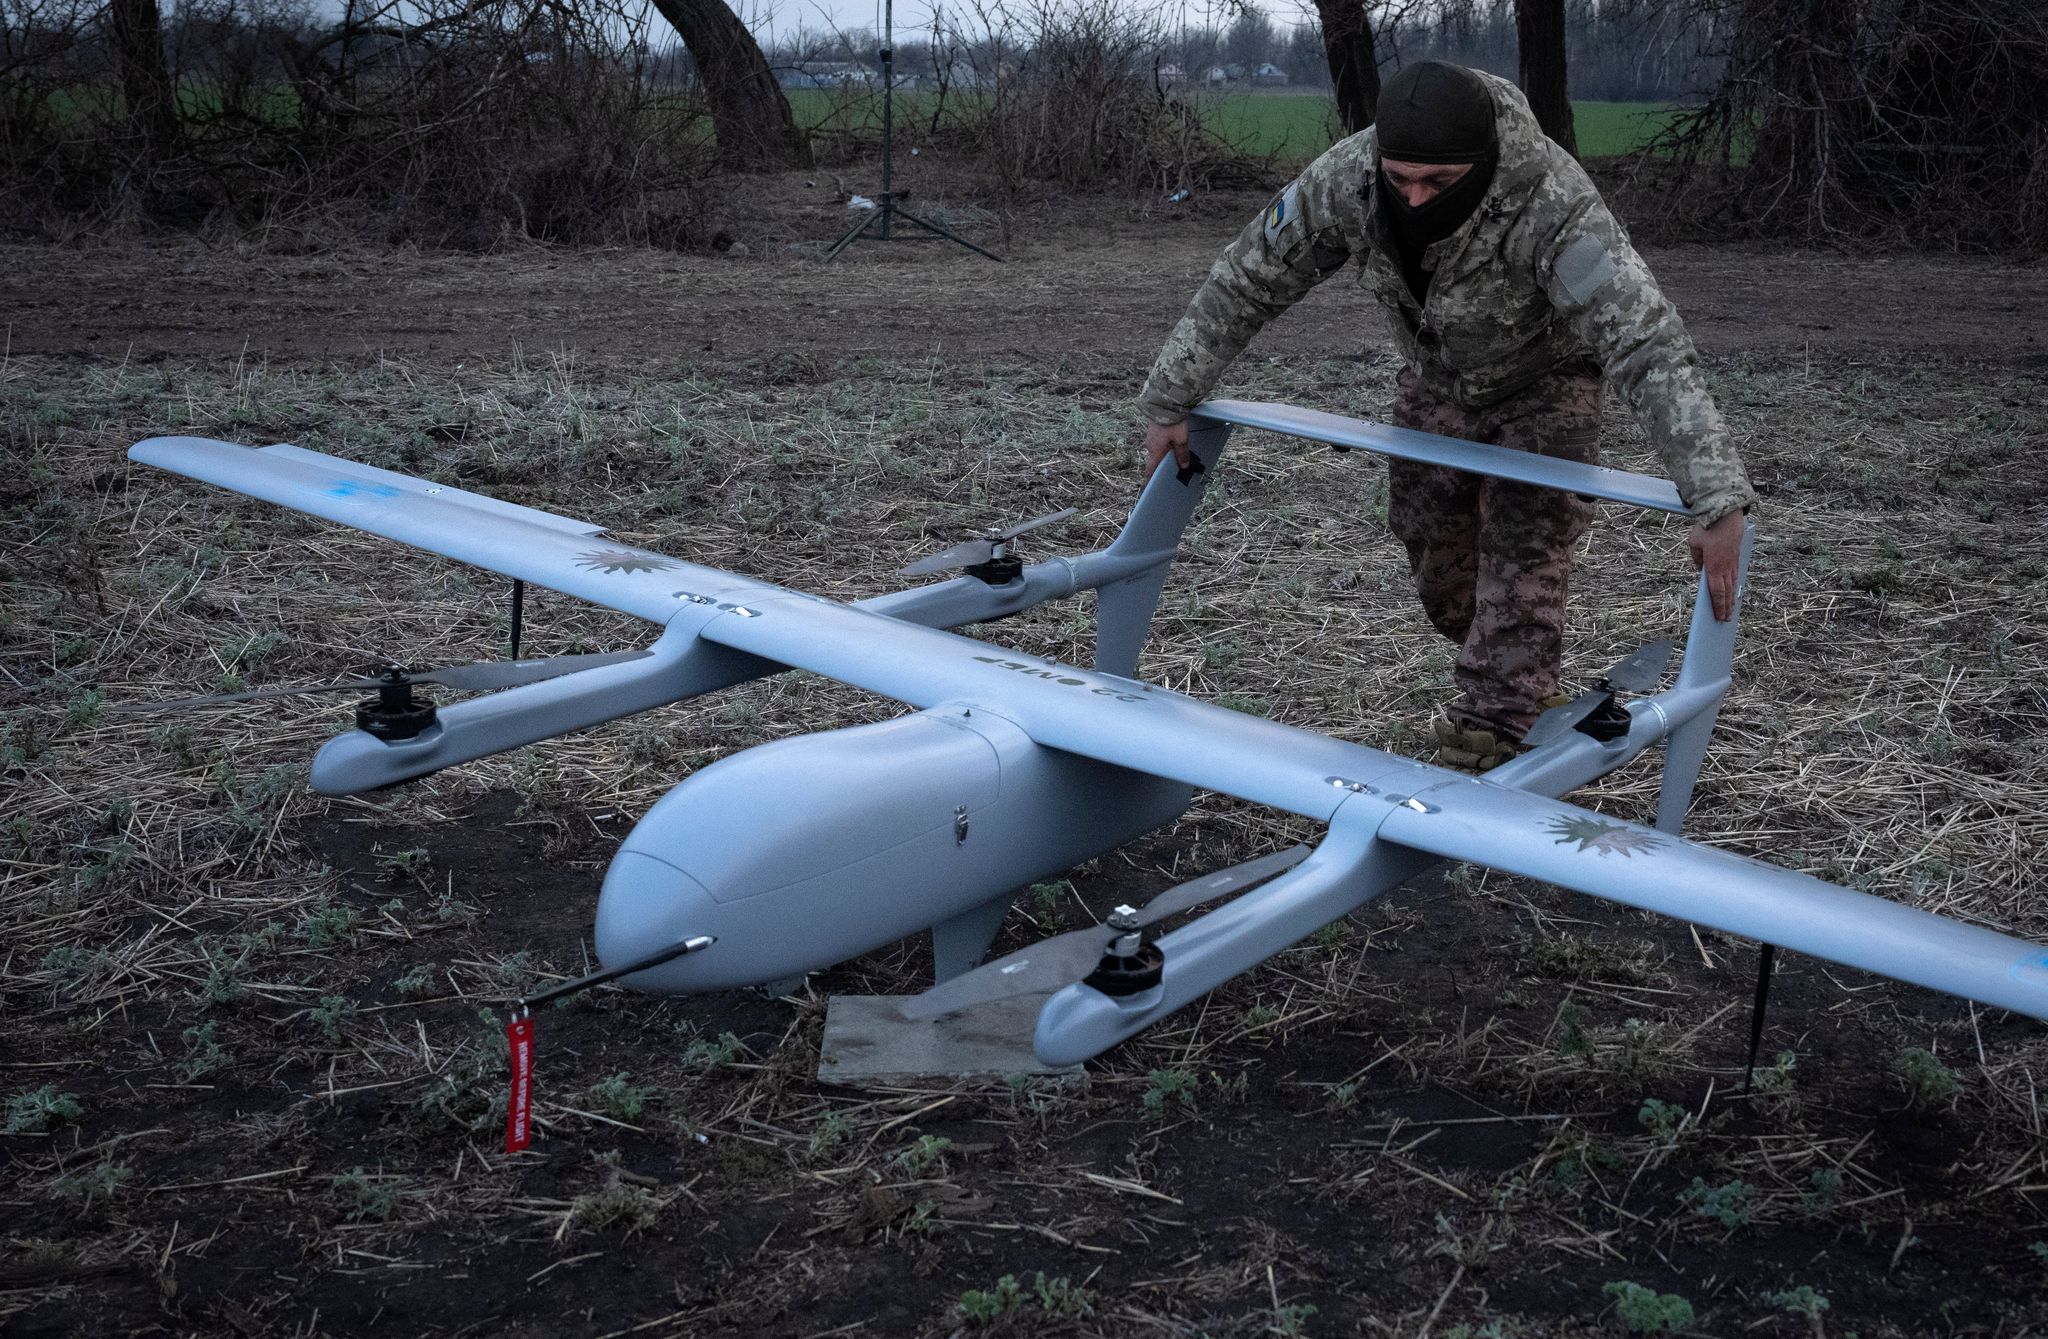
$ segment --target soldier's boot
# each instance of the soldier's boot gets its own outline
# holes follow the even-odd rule
[[[1447,714],[1438,714],[1430,723],[1435,742],[1434,761],[1441,766],[1481,774],[1516,756],[1520,750],[1519,743],[1493,728],[1459,724]]]

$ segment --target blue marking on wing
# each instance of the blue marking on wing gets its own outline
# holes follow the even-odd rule
[[[2011,976],[2016,980],[2048,989],[2048,952],[2030,954],[2024,957],[2011,968]]]
[[[394,498],[402,495],[402,490],[386,484],[346,479],[336,482],[322,490],[328,496],[345,499],[364,497],[381,498]]]

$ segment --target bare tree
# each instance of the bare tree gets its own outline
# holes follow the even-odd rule
[[[172,82],[165,59],[157,0],[111,0],[108,15],[128,121],[152,159],[166,152],[174,138],[177,125]]]
[[[1565,0],[1516,0],[1516,22],[1519,56],[1520,83],[1541,128],[1547,136],[1576,157],[1577,153],[1574,120],[1568,89]]]
[[[1688,0],[1718,24],[1726,59],[1719,85],[1702,103],[1684,109],[1638,159],[1639,173],[1664,183],[1671,212],[1716,226],[1814,240],[1903,240],[1969,250],[2048,252],[2048,11],[2037,0]]]
[[[1373,123],[1381,87],[1370,0],[1315,0],[1341,124],[1347,136]]]
[[[725,0],[653,0],[657,9],[678,33],[697,68],[711,112],[721,163],[732,170],[767,170],[810,166],[809,141],[795,125],[793,113],[758,44]]]

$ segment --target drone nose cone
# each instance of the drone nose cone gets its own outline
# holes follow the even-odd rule
[[[597,910],[594,934],[598,956],[605,966],[631,962],[695,934],[717,935],[713,917],[717,907],[705,889],[693,878],[664,861],[638,852],[624,851],[614,859],[608,871]],[[716,944],[711,948],[623,978],[628,988],[653,993],[682,993],[706,988],[706,967],[715,970]]]

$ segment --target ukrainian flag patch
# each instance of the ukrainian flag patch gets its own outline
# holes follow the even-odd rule
[[[1298,187],[1291,185],[1288,189],[1274,199],[1265,211],[1264,230],[1269,241],[1278,241],[1284,229],[1296,219],[1298,212],[1296,197]]]

